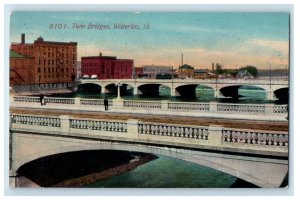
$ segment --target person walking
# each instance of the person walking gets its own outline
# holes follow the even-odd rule
[[[44,95],[42,94],[40,94],[40,101],[42,107],[43,105]]]
[[[108,101],[107,97],[105,97],[104,102],[105,111],[106,110],[108,110]]]

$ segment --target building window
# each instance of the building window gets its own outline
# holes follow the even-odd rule
[[[46,60],[44,60],[44,65],[46,65]]]
[[[38,73],[42,72],[41,71],[40,67],[38,67]]]
[[[44,73],[46,73],[46,68],[44,66]]]
[[[41,60],[39,58],[39,66],[41,64]]]

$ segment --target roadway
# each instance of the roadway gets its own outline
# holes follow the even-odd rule
[[[180,116],[160,115],[138,114],[122,113],[99,111],[85,111],[66,109],[53,109],[49,110],[42,107],[38,108],[26,108],[10,107],[10,113],[19,114],[45,115],[57,116],[62,115],[69,115],[73,117],[84,118],[100,119],[119,120],[123,120],[134,119],[139,120],[145,122],[165,123],[187,125],[207,126],[212,125],[219,125],[226,128],[248,129],[255,130],[260,130],[283,131],[288,131],[288,121],[277,121],[257,120],[253,120],[231,119],[203,117],[190,117]]]

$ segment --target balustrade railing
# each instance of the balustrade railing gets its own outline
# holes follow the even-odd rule
[[[56,117],[51,117],[37,116],[19,115],[12,115],[12,117],[11,122],[17,124],[23,124],[37,126],[45,126],[56,127],[60,127],[61,125],[61,123],[60,118]]]
[[[14,96],[14,101],[17,102],[40,102],[40,101],[39,97],[35,97],[23,96]]]
[[[287,147],[288,145],[288,133],[282,133],[266,131],[245,130],[225,129],[224,128],[222,132],[223,138],[223,142],[228,143],[229,143],[252,144],[270,146],[276,146]]]
[[[252,105],[246,104],[225,104],[221,103],[223,104],[217,104],[217,112],[230,112],[247,113],[255,113],[253,114],[260,113],[265,113],[266,111],[266,105],[260,105],[250,104]]]
[[[47,97],[46,99],[45,97],[45,101],[46,103],[50,103],[65,104],[75,104],[75,99],[73,98],[59,98],[51,97]]]
[[[80,99],[80,105],[95,105],[104,106],[104,100],[102,99]],[[114,105],[112,104],[114,103],[110,100],[108,100],[109,107],[110,106]]]
[[[287,105],[258,104],[243,104],[223,103],[209,102],[211,103],[185,102],[180,102],[158,101],[149,101],[127,100],[121,100],[121,106],[117,108],[151,109],[161,110],[180,111],[192,111],[196,112],[198,111],[210,113],[228,113],[245,114],[249,114],[278,115],[282,115],[287,114]],[[46,97],[45,99],[46,103],[64,104],[77,106],[81,105],[90,106],[104,106],[104,99],[92,99],[70,98],[64,98]],[[14,102],[40,102],[39,97],[14,96]],[[113,101],[109,99],[109,106],[113,106]]]
[[[197,103],[181,102],[168,102],[168,109],[177,110],[184,110],[201,111],[205,111],[209,112],[210,108],[209,103]]]
[[[13,114],[11,117],[11,123],[13,128],[19,128],[23,129],[24,125],[30,125],[31,132],[36,129],[39,133],[51,131],[48,127],[57,127],[54,132],[57,134],[68,132],[69,136],[73,133],[78,134],[78,131],[83,134],[87,131],[102,131],[114,133],[127,133],[122,135],[122,137],[127,137],[134,138],[137,140],[141,139],[141,142],[145,142],[145,136],[148,141],[150,136],[152,142],[159,141],[164,141],[175,142],[173,144],[190,143],[206,145],[235,148],[242,148],[246,147],[254,150],[263,149],[274,151],[287,152],[289,143],[288,132],[273,131],[244,129],[225,128],[217,126],[197,126],[191,125],[167,124],[162,124],[137,121],[133,124],[132,120],[124,121],[100,120],[76,118],[69,118],[69,116],[50,117],[44,116],[31,115]],[[29,127],[25,127],[27,130]]]
[[[286,114],[288,112],[287,107],[287,105],[274,105],[273,108],[273,113],[276,114]]]
[[[161,102],[159,101],[136,101],[124,100],[123,106],[125,107],[132,108],[137,108],[141,109],[145,108],[150,109],[148,108],[155,109],[161,109],[162,107]]]
[[[139,123],[138,126],[138,133],[141,134],[153,135],[164,136],[174,137],[189,138],[204,140],[208,140],[208,127],[204,127],[184,126],[177,125],[163,124],[159,124],[143,123]]]
[[[106,121],[100,120],[102,121],[94,120],[75,119],[70,119],[70,128],[79,129],[99,130],[107,131],[120,132],[127,132],[127,123],[123,121],[124,122],[118,121],[112,121],[104,120]]]

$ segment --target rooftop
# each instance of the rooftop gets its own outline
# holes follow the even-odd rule
[[[10,58],[26,58],[26,57],[12,50],[10,50],[10,55],[9,53]]]
[[[34,40],[34,44],[46,44],[59,45],[63,45],[67,44],[72,45],[77,45],[77,42],[64,42],[48,41],[44,41],[44,39],[40,36],[40,37],[36,39],[38,40]]]
[[[179,69],[195,69],[189,65],[185,64],[181,66],[180,65]]]

